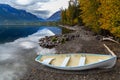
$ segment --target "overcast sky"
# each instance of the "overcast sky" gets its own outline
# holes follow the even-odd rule
[[[19,9],[23,9],[27,11],[28,12],[30,12],[38,16],[38,17],[47,18],[49,17],[54,13],[62,8],[67,8],[68,6],[68,1],[70,0],[0,0],[0,3],[4,4],[8,4],[13,7]]]

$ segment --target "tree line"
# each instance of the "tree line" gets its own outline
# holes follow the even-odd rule
[[[72,26],[78,24],[83,25],[83,24],[88,28],[89,28],[95,32],[98,33],[103,33],[107,34],[110,33],[108,34],[118,37],[120,37],[120,7],[119,3],[120,5],[120,0],[78,0],[78,5],[74,5],[69,3],[69,5],[68,9],[62,10],[61,17],[62,17],[61,19],[61,23],[66,25],[70,25]],[[107,32],[109,33],[106,33]]]

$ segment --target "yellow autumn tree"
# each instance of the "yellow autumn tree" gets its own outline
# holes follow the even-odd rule
[[[79,2],[79,6],[70,5],[70,3],[68,9],[64,10],[62,14],[62,21],[64,24],[73,25],[77,24],[82,21],[80,20],[82,19],[83,24],[84,23],[86,27],[90,28],[94,31],[98,33],[99,32],[105,31],[107,33],[108,31],[108,35],[110,33],[115,36],[118,37],[120,37],[120,7],[119,3],[120,5],[120,0],[78,0]]]
[[[80,6],[80,10],[81,8],[82,12],[80,16],[82,19],[84,24],[96,32],[99,32],[100,28],[99,27],[99,22],[98,21],[100,16],[98,11],[99,5],[99,0],[79,0]]]
[[[120,7],[119,3],[120,5],[120,0],[99,0],[101,5],[100,5],[98,10],[101,15],[100,19],[99,20],[100,24],[101,24],[100,28],[103,29],[110,31],[114,36],[116,36],[120,37]]]

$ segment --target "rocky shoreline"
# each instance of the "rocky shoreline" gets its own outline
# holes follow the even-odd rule
[[[71,27],[66,26],[63,28],[71,29],[69,30],[74,30],[74,32],[69,33],[60,35],[50,36],[51,37],[46,36],[46,37],[39,40],[39,45],[44,48],[49,48],[50,49],[58,46],[70,41],[72,41],[76,39],[81,39],[86,41],[87,40],[92,40],[90,39],[98,40],[102,40],[103,36],[99,35],[94,35],[94,33],[89,31],[85,31],[83,27],[84,26],[76,26],[71,28]]]
[[[80,35],[76,33],[74,34],[67,34],[61,35],[49,36],[51,37],[46,36],[46,37],[39,40],[39,45],[44,48],[54,48],[54,47],[65,43],[65,42],[73,40],[79,37],[80,37]]]
[[[108,54],[109,52],[104,48],[103,44],[105,44],[109,46],[111,50],[113,50],[116,54],[118,58],[116,65],[113,68],[105,70],[97,69],[82,71],[63,71],[50,68],[44,66],[34,61],[34,58],[37,56],[33,56],[31,64],[28,65],[28,71],[21,80],[119,80],[120,78],[120,45],[109,41],[101,41],[102,37],[103,36],[98,35],[94,35],[94,33],[90,31],[83,29],[83,27],[80,28],[78,25],[79,29],[72,33],[60,35],[58,36],[46,37],[41,40],[40,41],[40,45],[47,48],[53,48],[53,46],[56,50],[57,51],[56,54],[73,53],[80,53],[78,52],[87,53],[91,53]]]

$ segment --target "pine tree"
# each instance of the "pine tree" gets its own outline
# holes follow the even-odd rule
[[[68,9],[64,10],[62,10],[62,14],[61,15],[62,17],[61,22],[64,24],[71,25],[72,26],[78,24],[79,20],[80,20],[78,16],[79,16],[79,13],[80,11],[78,6],[80,5],[77,5],[69,3],[69,5]]]

